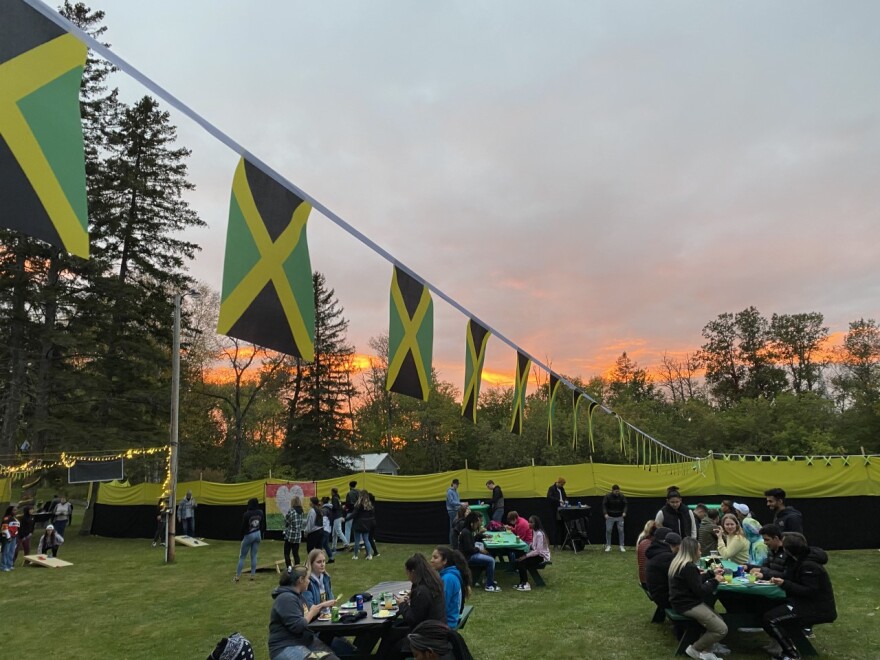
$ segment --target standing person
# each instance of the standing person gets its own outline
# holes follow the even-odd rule
[[[323,528],[322,543],[321,547],[323,548],[329,563],[334,563],[334,558],[335,551],[331,548],[332,522],[332,505],[329,497],[325,496],[322,500]]]
[[[372,549],[373,557],[379,557],[380,555],[375,536],[377,524],[377,518],[375,513],[376,509],[376,499],[374,495],[364,489],[364,492],[367,492],[371,503],[372,503],[374,511],[374,516],[373,523],[368,532],[368,540]]]
[[[59,549],[64,542],[64,538],[56,531],[53,525],[50,524],[45,527],[44,533],[39,540],[37,548],[37,554],[46,555],[51,554],[52,557],[57,557]]]
[[[339,541],[342,540],[343,544],[342,550],[347,550],[349,547],[349,540],[345,530],[345,515],[338,488],[334,487],[331,490],[331,501],[333,513],[333,530],[331,542],[334,551],[339,551]]]
[[[566,479],[561,476],[548,489],[547,494],[547,498],[553,514],[555,546],[556,550],[564,543],[565,535],[565,527],[561,515],[560,509],[568,504],[568,500],[567,495],[564,487],[566,483]]]
[[[182,526],[181,528],[184,536],[194,537],[195,533],[195,510],[197,506],[197,502],[192,495],[192,491],[188,490],[184,499],[178,504],[177,517]]]
[[[655,519],[660,526],[669,528],[683,538],[690,537],[696,539],[697,535],[697,527],[695,518],[693,514],[687,507],[682,505],[682,498],[679,490],[668,490],[666,503],[658,512]]]
[[[746,565],[749,561],[749,543],[743,532],[738,519],[734,514],[727,514],[722,517],[721,527],[716,530],[716,534],[718,541],[718,552],[722,558],[734,562],[739,565]]]
[[[616,484],[612,486],[612,490],[604,496],[602,505],[605,521],[605,533],[606,539],[605,552],[610,552],[611,548],[612,531],[616,524],[620,552],[625,552],[624,539],[624,520],[626,516],[627,504],[626,498],[621,491],[619,485]]]
[[[378,658],[383,659],[408,657],[404,654],[409,651],[405,636],[422,621],[433,620],[446,623],[445,601],[442,582],[438,574],[431,566],[422,554],[416,553],[406,560],[405,567],[407,577],[412,584],[412,589],[399,605],[399,615],[393,626],[387,630],[383,637],[377,653]]]
[[[706,508],[706,515],[701,519],[698,529],[698,540],[700,544],[703,555],[709,555],[712,551],[716,551],[718,541],[715,530],[716,528],[720,528],[719,523],[719,510]],[[701,507],[698,503],[697,508]]]
[[[353,541],[353,552],[352,559],[357,560],[361,542],[363,542],[367,556],[367,560],[373,560],[372,549],[369,539],[370,531],[375,528],[375,513],[373,505],[368,492],[366,490],[359,492],[358,499],[349,515],[352,523]]]
[[[18,533],[18,542],[13,560],[14,564],[19,552],[22,552],[23,556],[30,554],[32,536],[35,526],[35,520],[31,513],[32,509],[30,505],[23,506],[23,512]]]
[[[296,565],[290,570],[282,573],[279,580],[279,587],[272,592],[273,604],[270,615],[268,641],[268,647],[270,660],[304,660],[312,652],[323,652],[325,660],[339,660],[336,655],[308,629],[308,625],[319,615],[322,610],[335,604],[336,600],[326,600],[310,606],[303,594],[309,587],[309,572],[306,566]]]
[[[785,504],[786,494],[784,490],[780,488],[773,488],[768,490],[764,493],[767,505],[770,510],[774,514],[773,523],[779,527],[783,533],[788,532],[795,532],[803,534],[803,520],[801,512],[790,506]]]
[[[452,480],[450,487],[447,489],[446,498],[446,508],[449,519],[449,537],[450,545],[453,545],[453,524],[461,504],[458,490],[460,481],[456,478]]]
[[[56,505],[54,510],[53,523],[58,533],[63,535],[67,525],[72,521],[72,504],[67,500],[66,496],[62,495],[58,504]]]
[[[763,628],[780,647],[776,657],[797,660],[801,657],[790,636],[789,630],[814,626],[821,623],[831,623],[837,619],[836,605],[831,581],[823,565],[822,556],[827,557],[823,550],[818,557],[815,552],[819,548],[810,548],[803,534],[790,532],[783,535],[782,547],[789,560],[783,577],[771,577],[770,581],[784,590],[787,598],[786,603],[767,611],[763,618]]]
[[[258,498],[251,498],[248,502],[246,511],[243,516],[241,530],[242,538],[239,559],[235,576],[233,582],[239,582],[246,555],[250,552],[251,564],[251,571],[250,580],[254,581],[257,564],[257,557],[259,546],[265,526],[265,517],[259,506]]]
[[[320,502],[317,496],[310,497],[310,508],[308,512],[304,528],[304,532],[306,539],[306,551],[310,553],[313,549],[322,547],[324,530],[323,521],[323,513]]]
[[[352,530],[353,522],[349,514],[352,513],[357,502],[360,494],[356,487],[358,482],[354,480],[349,482],[349,490],[346,495],[343,509],[346,515],[345,530],[345,537],[348,543],[352,543],[354,538]]]
[[[4,515],[0,521],[0,551],[0,569],[4,572],[8,572],[13,570],[14,559],[17,546],[17,538],[20,527],[20,524],[16,516],[17,508],[15,505],[8,506]]]
[[[715,646],[726,636],[728,629],[723,619],[703,601],[713,594],[718,584],[724,579],[720,573],[708,572],[702,576],[698,567],[700,556],[699,543],[694,539],[688,536],[682,540],[677,555],[673,558],[668,573],[671,606],[675,611],[697,621],[705,630],[702,636],[686,649],[686,655],[697,660],[719,660],[712,649],[723,652],[727,647]]]
[[[470,566],[481,567],[486,570],[486,584],[485,591],[490,592],[501,592],[500,588],[495,581],[495,559],[483,548],[477,547],[476,542],[482,539],[483,535],[479,531],[482,521],[482,517],[478,512],[470,511],[465,519],[465,525],[459,537],[459,550],[467,559]]]
[[[430,561],[431,566],[437,571],[442,580],[446,610],[446,623],[450,629],[456,629],[459,618],[465,603],[471,592],[470,585],[472,577],[465,558],[461,553],[447,546],[437,546],[433,552]]]
[[[551,560],[549,544],[540,519],[537,515],[532,515],[529,519],[529,525],[533,532],[533,536],[529,551],[517,558],[517,567],[519,575],[519,583],[513,587],[520,591],[530,591],[531,588],[528,582],[528,569],[538,566]]]
[[[166,527],[165,504],[165,498],[159,498],[157,506],[157,514],[156,518],[157,522],[156,529],[152,543],[152,547],[155,547],[159,544],[165,546]]]
[[[285,520],[283,533],[284,545],[283,549],[286,568],[290,570],[292,566],[300,563],[299,547],[302,540],[305,518],[300,497],[295,495],[291,500],[290,508],[285,516]],[[291,552],[293,555],[293,563],[291,563]]]
[[[655,520],[651,519],[644,526],[642,533],[638,537],[636,546],[639,581],[643,588],[646,588],[646,579],[645,572],[647,559],[646,554],[648,548],[653,540],[655,531],[658,528]]]
[[[503,493],[500,486],[496,485],[493,480],[486,481],[486,487],[492,492],[491,503],[491,507],[492,511],[491,516],[491,520],[496,522],[501,523],[503,519],[505,502]]]

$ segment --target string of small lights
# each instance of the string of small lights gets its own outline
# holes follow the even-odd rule
[[[164,452],[166,456],[166,473],[163,485],[163,494],[167,495],[170,491],[170,468],[171,446],[129,449],[121,452],[105,452],[97,455],[88,453],[74,453],[62,452],[58,454],[44,454],[38,458],[32,458],[20,463],[12,465],[0,465],[0,477],[27,477],[41,470],[59,467],[72,468],[77,462],[96,463],[146,456],[154,456]]]

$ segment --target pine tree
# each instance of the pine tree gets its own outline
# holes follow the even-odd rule
[[[290,381],[288,389],[288,419],[284,443],[284,460],[292,466],[299,478],[317,479],[337,474],[346,470],[345,458],[353,454],[351,447],[351,413],[350,402],[357,392],[351,381],[353,349],[346,341],[348,323],[332,289],[328,288],[323,274],[315,271],[313,278],[315,297],[315,360],[311,364],[296,358],[290,358]]]

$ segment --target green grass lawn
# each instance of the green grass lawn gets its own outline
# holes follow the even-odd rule
[[[239,544],[213,541],[208,548],[178,548],[176,564],[164,566],[162,548],[151,548],[149,541],[78,537],[73,529],[60,555],[75,565],[64,569],[21,568],[0,575],[0,614],[6,649],[30,649],[41,658],[205,658],[221,637],[238,630],[253,642],[258,658],[266,658],[267,621],[271,605],[270,592],[278,582],[275,573],[259,573],[255,582],[232,583]],[[672,657],[675,645],[669,625],[651,625],[652,606],[637,584],[634,551],[604,553],[600,545],[581,553],[557,552],[544,574],[548,587],[523,594],[512,589],[515,577],[501,572],[502,593],[477,592],[469,602],[476,606],[463,634],[477,660],[554,658],[643,659]],[[880,659],[880,553],[872,550],[832,552],[829,567],[836,593],[839,616],[837,623],[817,627],[815,645],[823,657]],[[350,595],[385,580],[405,579],[402,562],[413,552],[431,553],[431,546],[380,544],[381,556],[371,562],[341,554],[330,568],[335,591]],[[732,633],[726,641],[734,649],[733,658],[767,658],[759,649],[767,640],[763,634]],[[282,557],[282,543],[264,540],[260,550],[261,565]]]

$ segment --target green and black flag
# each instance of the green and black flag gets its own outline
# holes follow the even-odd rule
[[[389,361],[386,390],[427,401],[429,396],[432,359],[433,329],[433,303],[428,287],[395,265],[392,279],[390,297]]]
[[[218,333],[240,339],[309,361],[314,360],[315,307],[313,283],[306,233],[306,228],[311,206],[242,157],[235,172],[231,196]]]
[[[524,354],[517,352],[516,376],[513,397],[513,410],[510,431],[521,436],[523,428],[524,410],[525,404],[526,390],[531,362]]]
[[[555,408],[556,398],[561,381],[557,376],[552,373],[551,372],[549,382],[549,397],[548,414],[547,437],[548,445],[552,446],[553,442],[553,421]]]
[[[87,46],[20,0],[0,0],[0,225],[37,238],[77,256],[88,258],[89,249],[84,150],[79,101],[80,87],[87,54]]]
[[[464,395],[462,401],[462,416],[469,419],[472,423],[476,423],[478,398],[481,384],[481,379],[487,344],[491,334],[488,330],[472,319],[467,323],[466,336],[466,362]]]
[[[595,452],[595,446],[593,428],[593,424],[592,417],[594,412],[598,405],[598,403],[594,401],[590,401],[588,408],[587,414],[588,426],[588,437],[590,449],[591,454]]]

